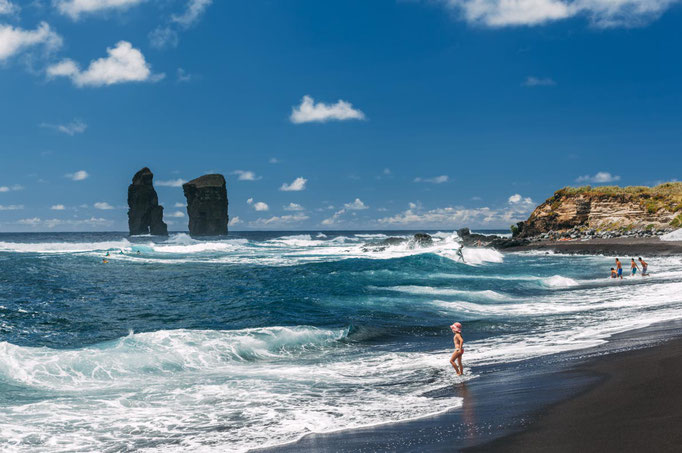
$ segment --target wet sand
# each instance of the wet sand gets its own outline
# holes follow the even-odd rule
[[[626,257],[682,255],[682,241],[663,241],[656,237],[649,238],[622,238],[582,240],[578,239],[567,241],[546,241],[534,242],[524,246],[505,248],[503,252],[516,252],[542,250],[551,251],[562,253],[586,254],[621,255]]]
[[[598,376],[598,381],[581,394],[542,410],[536,414],[535,419],[524,431],[469,449],[465,451],[508,452],[608,452],[612,451],[625,452],[645,451],[668,452],[682,452],[682,338],[677,338],[653,347],[596,358],[577,368],[577,371]]]
[[[414,421],[326,433],[310,434],[293,443],[255,451],[273,453],[308,451],[328,453],[389,452],[446,452],[467,451],[552,452],[585,451],[589,452],[632,451],[680,451],[682,438],[682,382],[682,319],[653,325],[649,327],[616,335],[609,342],[591,349],[574,351],[548,358],[495,366],[486,370],[479,370],[483,376],[466,384],[454,384],[451,390],[463,399],[463,407],[447,413]]]

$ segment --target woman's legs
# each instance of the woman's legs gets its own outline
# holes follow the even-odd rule
[[[453,367],[458,375],[461,374],[459,369],[456,363],[456,359],[461,356],[461,353],[459,351],[455,351],[451,357],[450,362]],[[461,365],[461,358],[460,360],[460,367]]]

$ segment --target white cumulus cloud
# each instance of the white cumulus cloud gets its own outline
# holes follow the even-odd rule
[[[446,175],[442,175],[438,176],[425,178],[421,177],[414,178],[414,182],[423,182],[428,183],[439,184],[447,182],[450,178]]]
[[[550,78],[541,78],[533,76],[528,76],[521,85],[528,87],[547,86],[555,86],[556,82]]]
[[[247,200],[247,204],[252,205],[256,211],[268,211],[269,207],[266,203],[262,202],[254,202],[254,198],[250,198]]]
[[[228,225],[232,226],[243,223],[239,216],[234,216],[236,217],[232,217],[229,222]]]
[[[8,186],[0,186],[0,193],[5,192],[15,191],[19,191],[24,189],[24,187],[18,184],[14,184],[16,185]]]
[[[151,45],[156,48],[176,47],[179,43],[180,39],[180,31],[187,29],[198,23],[208,7],[213,3],[213,0],[187,0],[183,13],[172,15],[167,23],[160,25],[148,34]],[[177,80],[181,81],[180,74]],[[189,81],[188,77],[183,81]]]
[[[307,182],[307,179],[306,179],[302,177],[298,177],[290,184],[283,183],[279,190],[282,191],[300,191],[304,190]]]
[[[254,181],[262,179],[261,177],[254,175],[256,174],[252,171],[236,170],[231,173],[231,174],[238,175],[238,180],[245,181]]]
[[[97,202],[93,204],[95,208],[101,210],[113,210],[114,208],[113,206],[106,202]]]
[[[59,132],[72,136],[83,133],[87,130],[87,124],[81,120],[75,119],[69,123],[63,124],[56,124],[42,123],[41,126],[42,127],[53,129]]]
[[[121,83],[150,81],[155,82],[163,78],[164,74],[153,74],[150,66],[146,61],[144,55],[130,43],[126,41],[119,41],[114,48],[107,48],[108,56],[92,61],[86,70],[81,70],[77,63],[70,59],[65,59],[58,63],[47,67],[47,73],[50,78],[61,77],[70,78],[75,85],[79,87],[88,86],[92,87],[107,86]]]
[[[0,15],[9,15],[18,13],[20,9],[17,5],[8,0],[0,0]]]
[[[74,20],[78,20],[82,15],[117,10],[124,10],[142,3],[146,0],[53,0],[53,3],[60,13],[69,17]]]
[[[345,209],[352,210],[364,210],[370,208],[366,205],[365,205],[363,201],[358,198],[357,198],[352,202],[344,204]]]
[[[50,209],[52,210],[56,210],[60,211],[65,210],[65,206],[62,204],[55,204],[57,205],[52,205]]]
[[[0,24],[0,63],[21,52],[36,46],[42,46],[47,50],[54,50],[58,48],[62,45],[62,38],[55,32],[50,27],[46,22],[41,22],[35,30],[26,30],[8,25],[4,25]]]
[[[170,180],[160,180],[155,182],[154,184],[158,186],[176,187],[180,187],[185,183],[188,181],[179,178],[178,179]],[[177,208],[177,203],[176,206]]]
[[[174,207],[179,208],[184,208],[185,206],[185,204],[180,202],[176,202],[174,205]]]
[[[604,28],[622,26],[627,27],[643,25],[657,18],[679,0],[440,0],[451,8],[461,13],[462,19],[470,23],[491,27],[520,26],[535,26],[579,16],[587,18],[595,26]]]
[[[297,107],[293,107],[290,117],[291,122],[298,124],[312,122],[325,122],[333,120],[341,121],[348,120],[362,120],[366,118],[364,114],[361,110],[354,109],[351,103],[341,100],[333,104],[327,104],[320,102],[315,103],[314,99],[307,95],[303,97],[301,104]]]
[[[180,218],[186,217],[185,216],[185,214],[183,212],[179,211],[175,211],[169,215],[169,217]]]
[[[576,179],[576,182],[581,183],[587,182],[592,183],[605,183],[614,182],[620,180],[620,176],[614,175],[608,172],[601,171],[593,175],[587,175],[581,176]]]
[[[519,194],[513,194],[515,195],[511,195],[508,199],[508,203],[511,204],[525,204],[530,205],[534,204],[533,200],[529,197],[523,197]]]
[[[172,16],[172,21],[184,27],[189,27],[195,24],[199,20],[206,10],[213,2],[213,0],[189,0],[186,9],[183,14]]]
[[[304,207],[299,204],[292,202],[282,208],[285,210],[288,211],[303,211],[304,209]]]
[[[80,229],[84,226],[103,228],[106,227],[110,227],[114,222],[107,219],[94,217],[83,219],[58,219],[54,218],[50,219],[43,219],[36,217],[32,218],[20,219],[15,223],[35,227],[44,227],[50,229],[52,229],[58,226],[63,227],[68,227],[76,229]]]
[[[308,219],[309,217],[303,214],[298,214],[279,216],[275,216],[268,218],[260,218],[253,222],[251,222],[251,225],[256,226],[273,226],[284,225],[301,222]]]
[[[22,205],[0,205],[0,211],[4,211],[23,210],[24,208],[24,206]]]
[[[73,173],[69,173],[64,176],[71,179],[74,181],[81,181],[86,179],[90,176],[89,175],[85,170],[81,170]]]

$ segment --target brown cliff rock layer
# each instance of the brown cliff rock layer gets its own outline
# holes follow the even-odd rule
[[[520,238],[537,236],[551,231],[558,232],[574,229],[592,229],[598,231],[632,229],[659,230],[681,227],[682,218],[682,183],[666,183],[652,188],[640,186],[623,188],[611,186],[593,188],[589,186],[577,188],[565,188],[558,191],[553,196],[537,207],[526,221],[518,224],[515,229],[515,236]]]

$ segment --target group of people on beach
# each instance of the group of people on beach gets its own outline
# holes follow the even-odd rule
[[[611,278],[615,279],[618,278],[623,279],[623,271],[622,264],[618,258],[615,259],[616,264],[616,268],[611,267]],[[647,271],[649,265],[639,256],[638,260],[641,265],[641,274],[643,277],[649,275]],[[630,262],[631,270],[631,275],[634,277],[640,268],[634,258],[631,258],[631,264]]]
[[[464,341],[462,335],[462,326],[460,322],[456,322],[450,326],[450,328],[454,335],[453,341],[454,341],[455,350],[451,356],[450,363],[454,369],[457,375],[462,375],[463,371],[462,358],[464,350],[463,345]],[[630,264],[632,277],[636,275],[641,266],[641,276],[648,276],[648,263],[640,257],[638,258],[639,264],[638,264],[633,257]],[[616,267],[611,269],[611,278],[623,278],[623,270],[621,261],[616,257]]]

